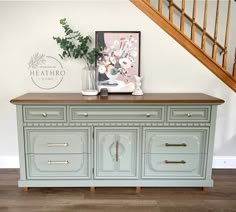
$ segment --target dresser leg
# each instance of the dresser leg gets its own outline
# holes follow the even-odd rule
[[[95,189],[97,188],[93,187],[90,187],[90,192],[95,192]]]
[[[205,193],[206,192],[208,191],[208,187],[202,187],[202,189]]]
[[[136,186],[138,187],[136,187],[136,192],[137,194],[141,192],[141,187]]]
[[[28,192],[29,188],[28,187],[24,187],[23,186],[22,191],[27,192]]]

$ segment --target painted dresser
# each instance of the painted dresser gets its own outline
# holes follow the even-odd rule
[[[16,104],[17,113],[20,167],[20,178],[18,185],[25,188],[32,187],[89,187],[93,190],[100,186],[123,186],[136,187],[137,191],[142,187],[210,187],[214,185],[211,177],[214,139],[217,105],[222,104],[223,100],[203,94],[193,93],[146,94],[142,96],[122,95],[116,94],[110,95],[106,98],[98,96],[83,96],[78,93],[29,93],[11,100],[11,103]]]

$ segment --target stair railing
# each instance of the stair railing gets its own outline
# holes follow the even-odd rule
[[[201,43],[199,49],[219,66],[226,75],[218,74],[222,80],[226,79],[225,83],[229,85],[235,92],[236,88],[236,48],[235,51],[233,69],[232,71],[227,72],[228,62],[228,56],[229,58],[228,52],[229,34],[230,18],[231,4],[231,0],[228,0],[228,4],[227,13],[224,44],[223,46],[218,40],[218,36],[220,5],[220,0],[216,0],[216,6],[214,32],[213,38],[207,31],[207,27],[208,5],[208,0],[205,0],[204,9],[203,25],[196,23],[197,0],[193,0],[192,16],[189,16],[186,12],[185,7],[186,1],[184,0],[181,1],[181,8],[173,0],[139,0],[144,2],[148,5],[167,21],[174,27],[177,29],[185,36],[185,25],[186,21],[191,22],[191,31],[189,39],[193,42],[194,45],[198,46],[195,41],[196,39],[196,33],[199,32],[201,33]],[[180,15],[180,24],[178,28],[174,24],[174,12],[176,9]],[[168,18],[165,18],[163,11],[164,7],[164,3],[168,3]],[[212,50],[211,55],[207,54],[206,49],[207,43],[212,45]],[[217,56],[218,52],[221,56],[223,53],[222,62],[217,62]],[[158,7],[155,7],[151,4],[156,1]],[[138,4],[138,0],[131,0],[134,3]],[[206,41],[210,41],[209,43]]]

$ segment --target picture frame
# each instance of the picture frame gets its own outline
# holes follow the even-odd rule
[[[96,84],[99,91],[103,88],[107,88],[109,93],[130,93],[134,91],[135,87],[135,75],[140,76],[140,47],[141,31],[96,31],[95,39],[95,43],[96,47],[101,46],[105,49],[96,57]]]

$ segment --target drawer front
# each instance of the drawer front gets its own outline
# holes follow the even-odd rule
[[[210,122],[210,111],[211,107],[209,106],[196,106],[192,107],[188,106],[169,106],[168,109],[168,121],[171,122],[183,121],[184,122]]]
[[[27,122],[66,122],[66,106],[25,106],[23,107],[24,113],[24,121]]]
[[[48,178],[52,177],[54,179],[78,178],[86,178],[86,179],[90,178],[90,174],[89,169],[90,171],[89,158],[89,154],[70,154],[72,155],[66,154],[61,155],[39,154],[28,154],[26,155],[27,159],[27,178],[30,179],[37,179]]]
[[[115,106],[95,106],[97,107],[91,106],[84,107],[80,106],[71,106],[70,109],[70,121],[89,121],[87,120],[94,121],[102,121],[106,120],[111,121],[118,121],[123,120],[134,121],[138,120],[147,121],[163,121],[164,119],[164,107],[156,107],[152,106],[148,107],[143,107],[141,108],[137,106],[119,106],[121,107]]]
[[[25,129],[26,141],[26,152],[29,153],[47,154],[54,153],[58,154],[59,153],[65,154],[72,153],[90,153],[90,128],[68,129],[59,129],[27,128]]]
[[[206,155],[204,154],[184,154],[186,155],[180,154],[145,154],[144,157],[144,164],[143,177],[146,178],[163,178],[161,177],[168,178],[204,178],[205,166],[205,161]]]
[[[170,129],[166,128],[144,128],[144,153],[175,153],[179,154],[186,153],[207,153],[208,128],[181,128],[183,129],[175,128]]]

